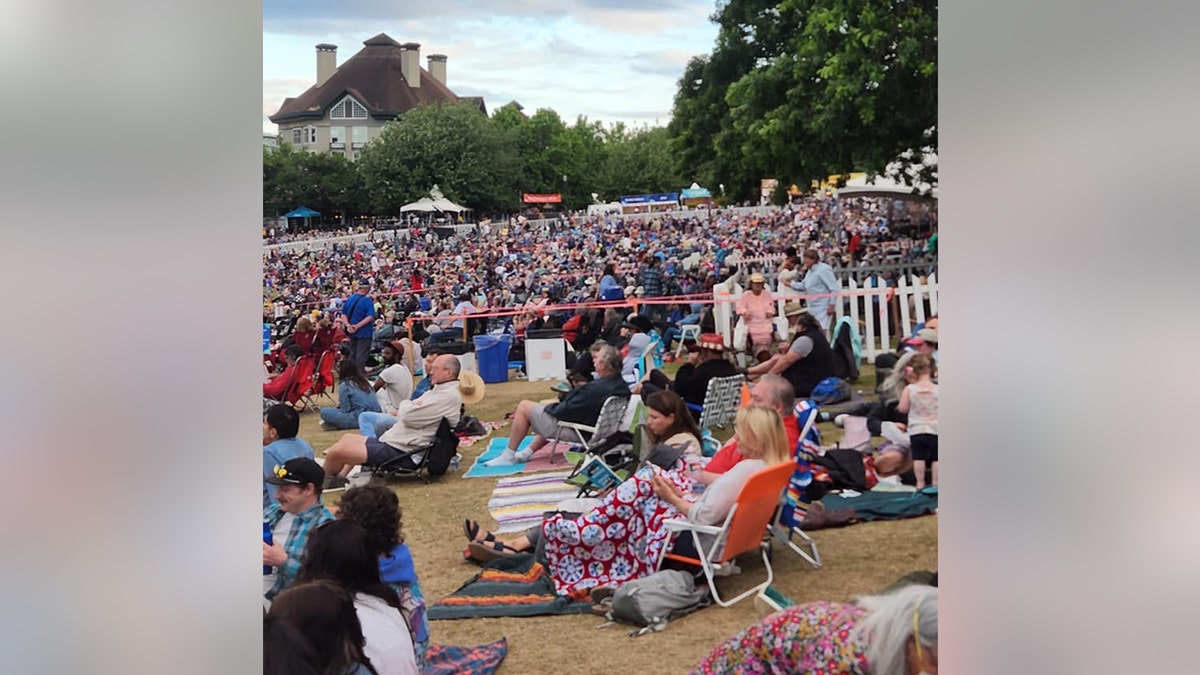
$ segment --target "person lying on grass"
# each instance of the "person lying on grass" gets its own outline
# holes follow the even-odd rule
[[[709,485],[700,496],[694,495],[686,462],[678,455],[664,467],[647,463],[585,514],[573,517],[560,513],[547,518],[541,525],[508,542],[499,541],[491,532],[480,533],[478,525],[468,520],[465,524],[472,553],[502,555],[535,548],[543,551],[545,563],[559,594],[581,597],[598,587],[612,587],[653,573],[671,534],[663,524],[666,519],[682,517],[699,524],[717,525],[726,518],[745,482],[757,471],[791,459],[783,423],[777,411],[758,405],[739,410],[734,427],[744,459]],[[687,557],[699,557],[691,537],[678,537],[670,550]],[[711,535],[700,535],[705,548],[712,545]]]

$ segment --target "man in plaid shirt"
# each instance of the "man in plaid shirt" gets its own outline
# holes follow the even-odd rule
[[[662,297],[665,293],[665,281],[660,259],[654,254],[647,256],[646,265],[640,275],[641,284],[646,298]],[[642,313],[647,315],[660,324],[666,312],[666,305],[654,304],[646,306]]]
[[[293,583],[301,567],[308,536],[315,527],[333,519],[333,514],[322,504],[321,497],[325,471],[312,458],[298,457],[274,468],[273,475],[264,477],[266,481],[277,486],[275,497],[276,501],[264,509],[263,519],[273,532],[273,545],[263,544],[263,565],[274,567],[272,574],[263,576],[266,582],[271,582],[264,596],[269,600]]]

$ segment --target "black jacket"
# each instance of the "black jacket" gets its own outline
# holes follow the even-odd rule
[[[622,378],[620,374],[613,374],[572,389],[561,402],[547,405],[545,411],[560,421],[594,425],[605,401],[609,396],[616,396],[627,399],[631,396],[629,386]]]
[[[674,390],[688,403],[703,405],[709,382],[712,378],[730,376],[738,374],[737,368],[723,357],[703,362],[697,366],[687,362],[678,369],[674,383]]]

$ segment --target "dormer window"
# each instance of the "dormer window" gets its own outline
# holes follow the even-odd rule
[[[367,119],[367,110],[351,96],[346,96],[332,107],[330,114],[330,119]]]

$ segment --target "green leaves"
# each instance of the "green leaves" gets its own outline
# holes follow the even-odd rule
[[[854,171],[878,172],[908,150],[937,149],[937,5],[929,0],[786,0],[777,5],[763,0],[732,0],[721,5],[713,19],[721,26],[712,56],[694,58],[680,80],[670,130],[679,161],[703,168],[709,182],[724,182],[734,199],[754,196],[761,178],[776,177],[783,183],[806,185],[810,179]]]

